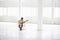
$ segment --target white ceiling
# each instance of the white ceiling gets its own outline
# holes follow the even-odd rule
[[[42,3],[43,1],[43,6],[46,7],[53,7],[51,6],[56,7],[60,7],[60,0],[43,0]]]
[[[33,7],[31,6],[36,7],[40,5],[44,5],[42,6],[44,7],[51,7],[53,5],[54,7],[60,7],[60,0],[43,0],[41,1],[42,0],[20,0],[20,2],[22,5],[23,6],[29,6]],[[11,7],[18,7],[19,5],[19,0],[0,0],[0,7],[8,7],[6,6]],[[52,5],[52,1],[53,1],[53,3]],[[42,2],[42,4],[40,3]]]
[[[12,2],[0,1],[0,7],[15,7],[19,6],[19,3],[17,2]]]
[[[14,7],[15,5],[15,7],[19,6],[19,0],[0,0],[0,7],[8,7],[6,6],[10,7]],[[38,0],[20,0],[20,2],[22,5],[23,6],[35,6],[33,7],[38,6]]]
[[[19,6],[19,0],[0,0],[0,7],[15,7]]]

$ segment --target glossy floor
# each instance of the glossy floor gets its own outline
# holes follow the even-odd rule
[[[38,25],[36,24],[25,24],[22,31],[19,31],[19,29],[17,23],[10,23],[6,22],[8,23],[4,22],[0,22],[0,40],[60,40],[60,25],[51,25],[47,24],[49,25],[43,24],[41,28],[43,30],[38,30],[37,27],[38,29]]]

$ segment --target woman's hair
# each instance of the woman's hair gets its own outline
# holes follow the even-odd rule
[[[20,18],[23,19],[23,17]]]

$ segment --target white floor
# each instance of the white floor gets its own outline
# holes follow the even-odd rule
[[[10,23],[6,22],[8,23],[4,22],[0,22],[0,40],[60,40],[60,25],[49,25],[43,24],[42,26],[42,30],[39,30],[38,32],[37,27],[38,27],[37,24],[25,24],[22,31],[19,31],[19,29],[17,23]]]

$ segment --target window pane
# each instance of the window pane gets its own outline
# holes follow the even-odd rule
[[[52,8],[50,7],[47,7],[43,8],[43,17],[46,17],[51,18],[52,14]]]
[[[7,15],[7,8],[1,7],[0,8],[0,16]]]
[[[19,8],[17,7],[9,7],[8,10],[8,16],[19,16]]]
[[[54,8],[54,18],[59,17],[60,17],[60,8],[58,7],[59,8]]]
[[[0,16],[4,15],[3,14],[3,9],[4,8],[0,7]]]
[[[26,17],[27,16],[31,16],[29,17],[33,16],[37,16],[38,12],[38,8],[30,7],[22,7],[21,10],[21,16]]]
[[[3,11],[3,15],[7,15],[7,8],[4,8]]]

